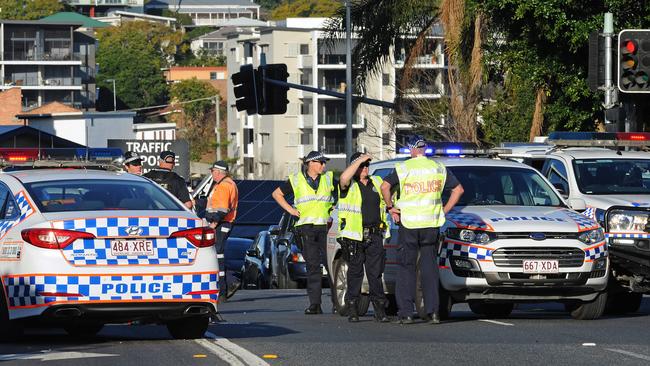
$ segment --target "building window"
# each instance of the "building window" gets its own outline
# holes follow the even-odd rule
[[[383,73],[382,76],[382,85],[385,86],[390,86],[390,74],[386,73]]]
[[[300,44],[300,55],[308,55],[309,53],[309,44]]]
[[[383,133],[382,136],[382,144],[385,145],[391,145],[391,138],[390,133]]]
[[[290,57],[294,57],[298,55],[298,44],[294,43],[287,43],[287,56]]]
[[[302,135],[301,136],[301,145],[310,145],[313,143],[312,139],[313,133],[312,135],[312,131],[304,131]]]
[[[210,80],[217,80],[217,72],[210,72]]]

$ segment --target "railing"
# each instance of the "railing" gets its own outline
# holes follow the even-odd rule
[[[344,154],[346,151],[344,142],[326,142],[324,146],[323,145],[323,150],[325,154]]]
[[[416,58],[415,65],[442,65],[442,55],[432,54],[427,55],[423,55]],[[395,63],[399,65],[404,64],[406,57],[405,55],[395,55]]]
[[[82,56],[78,53],[65,52],[61,51],[53,52],[42,52],[24,51],[16,52],[8,51],[4,53],[4,60],[7,61],[77,61],[82,60]]]
[[[11,85],[14,86],[82,86],[81,77],[69,78],[46,78],[42,80],[35,76],[31,77],[29,76],[23,77],[17,76],[5,78],[4,83],[5,86]]]
[[[318,60],[318,64],[325,65],[344,65],[346,62],[346,55],[344,54],[326,54],[324,55],[319,55]]]

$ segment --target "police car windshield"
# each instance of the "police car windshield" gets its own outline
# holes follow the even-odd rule
[[[579,188],[582,193],[599,195],[604,194],[650,194],[650,159],[582,159],[573,161],[574,169],[577,183]]]
[[[561,200],[553,190],[536,171],[529,169],[489,166],[459,166],[457,167],[447,167],[457,178],[465,189],[458,205],[473,206],[496,205],[531,206],[564,206]]]
[[[91,211],[102,210],[146,210],[177,211],[184,210],[182,206],[176,202],[158,186],[150,182],[140,182],[128,180],[111,180],[85,179],[83,180],[64,180],[29,183],[25,184],[26,189],[35,200],[41,212]]]

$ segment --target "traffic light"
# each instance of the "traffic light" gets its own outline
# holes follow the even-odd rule
[[[619,91],[629,93],[650,93],[650,30],[624,30],[619,33],[618,42],[618,72],[617,76]]]
[[[260,115],[285,114],[287,110],[287,106],[288,102],[287,97],[287,93],[290,87],[277,85],[266,81],[266,79],[270,79],[287,83],[286,82],[289,75],[287,71],[287,64],[267,64],[259,67],[259,72],[262,77],[263,82],[262,89],[261,107],[259,111]]]
[[[252,65],[248,64],[246,65],[242,65],[239,72],[232,75],[231,77],[234,87],[234,94],[236,98],[236,107],[238,111],[246,110],[249,115],[258,113],[260,104],[260,100],[261,94],[257,93],[261,86],[261,79],[258,71],[254,69]]]

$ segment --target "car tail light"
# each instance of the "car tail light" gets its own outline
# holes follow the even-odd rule
[[[36,228],[32,229],[26,229],[21,232],[23,240],[37,247],[48,249],[63,249],[73,242],[78,239],[94,239],[95,235],[91,233],[77,231],[58,229]]]
[[[180,237],[186,239],[196,247],[209,247],[214,245],[216,236],[215,234],[215,230],[209,227],[200,227],[186,230],[178,231],[172,234],[169,238],[176,238]]]

